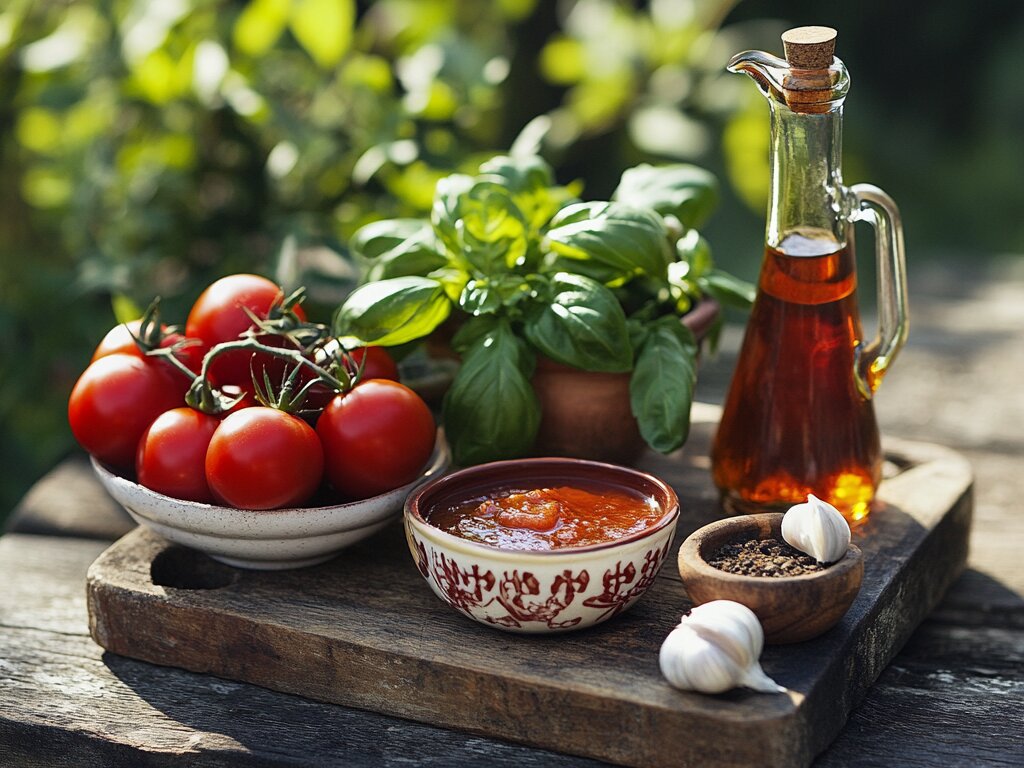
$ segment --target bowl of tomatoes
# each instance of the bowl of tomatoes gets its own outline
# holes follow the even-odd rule
[[[312,566],[331,559],[344,549],[371,536],[399,517],[407,494],[421,483],[442,474],[448,465],[449,455],[444,439],[439,435],[434,451],[426,465],[413,481],[371,497],[352,501],[330,501],[329,491],[315,497],[308,506],[249,509],[183,500],[153,491],[92,457],[92,465],[102,485],[136,522],[178,544],[198,550],[218,561],[237,567],[260,570],[280,570]]]
[[[136,521],[177,543],[197,549],[225,563],[248,568],[275,569],[306,566],[326,560],[345,547],[374,533],[400,514],[405,497],[417,485],[445,471],[450,457],[430,409],[417,393],[399,381],[398,368],[385,349],[374,347],[347,348],[327,327],[308,320],[301,306],[301,291],[287,298],[274,282],[255,275],[231,275],[210,285],[193,305],[183,332],[162,324],[154,308],[136,323],[115,327],[100,344],[70,395],[68,415],[73,434],[90,454],[99,481]]]

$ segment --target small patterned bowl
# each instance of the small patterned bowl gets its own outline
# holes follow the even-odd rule
[[[396,519],[409,492],[418,485],[440,474],[448,467],[449,455],[445,440],[439,436],[433,455],[419,478],[407,485],[364,500],[328,506],[263,510],[245,510],[175,499],[153,491],[113,472],[93,457],[92,465],[102,484],[115,500],[122,505],[135,521],[173,542],[201,551],[216,560],[237,567],[260,570],[278,570],[310,566],[327,561],[343,549],[368,537]]]
[[[653,583],[667,556],[679,513],[678,499],[671,487],[649,474],[610,464],[566,458],[538,458],[496,462],[464,469],[420,487],[406,500],[404,520],[407,541],[418,570],[441,600],[476,621],[504,630],[523,633],[560,632],[588,627],[612,618],[630,607]],[[512,489],[574,484],[636,491],[653,498],[663,514],[653,525],[631,536],[589,546],[540,551],[502,549],[454,536],[427,523],[424,515],[437,505],[447,506]]]

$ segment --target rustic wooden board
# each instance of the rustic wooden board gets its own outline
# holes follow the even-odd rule
[[[436,600],[414,568],[397,525],[321,567],[287,573],[236,572],[139,529],[117,542],[92,565],[88,579],[89,628],[98,644],[119,654],[402,717],[632,766],[725,765],[804,765],[825,748],[845,722],[848,713],[964,566],[972,507],[972,475],[965,461],[953,452],[931,445],[891,441],[886,448],[897,466],[879,494],[885,505],[854,536],[866,555],[865,583],[849,613],[833,631],[807,643],[766,649],[762,666],[791,693],[769,696],[741,691],[710,697],[673,691],[662,679],[657,668],[657,648],[689,604],[672,562],[638,606],[609,624],[552,638],[507,635],[471,622]],[[707,447],[715,411],[698,410],[694,434],[683,456],[647,457],[641,465],[673,483],[683,503],[678,538],[717,516],[717,496],[707,475]]]

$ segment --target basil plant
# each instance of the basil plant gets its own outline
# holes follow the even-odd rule
[[[530,381],[538,354],[586,371],[630,372],[631,407],[646,443],[664,453],[680,447],[687,437],[696,371],[697,341],[680,319],[703,296],[746,307],[753,297],[752,287],[713,267],[707,242],[697,230],[717,202],[717,185],[711,173],[691,165],[639,166],[625,171],[610,202],[581,202],[576,185],[556,186],[551,168],[542,158],[498,156],[484,163],[475,176],[454,173],[437,184],[430,218],[377,221],[356,231],[349,247],[370,264],[366,283],[356,289],[334,315],[334,330],[346,343],[396,346],[426,337],[454,314],[452,347],[462,360],[443,402],[443,421],[456,463],[464,465],[529,454],[542,416]]]

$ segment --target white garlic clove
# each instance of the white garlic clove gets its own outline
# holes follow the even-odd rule
[[[834,563],[846,555],[851,539],[850,526],[840,512],[832,505],[810,494],[806,503],[794,505],[784,515],[781,528],[782,537],[791,546],[813,557],[820,563]]]
[[[763,648],[764,640],[763,630],[757,616],[747,607],[737,602],[726,600],[716,600],[694,607],[682,621],[710,641],[715,642],[734,658],[740,666],[745,667],[757,661]]]
[[[694,608],[669,635],[663,643],[659,655],[659,665],[664,676],[675,687],[705,693],[720,693],[742,685],[763,692],[784,692],[784,688],[779,686],[764,673],[758,661],[763,642],[763,630],[755,614],[742,604],[719,599]]]

